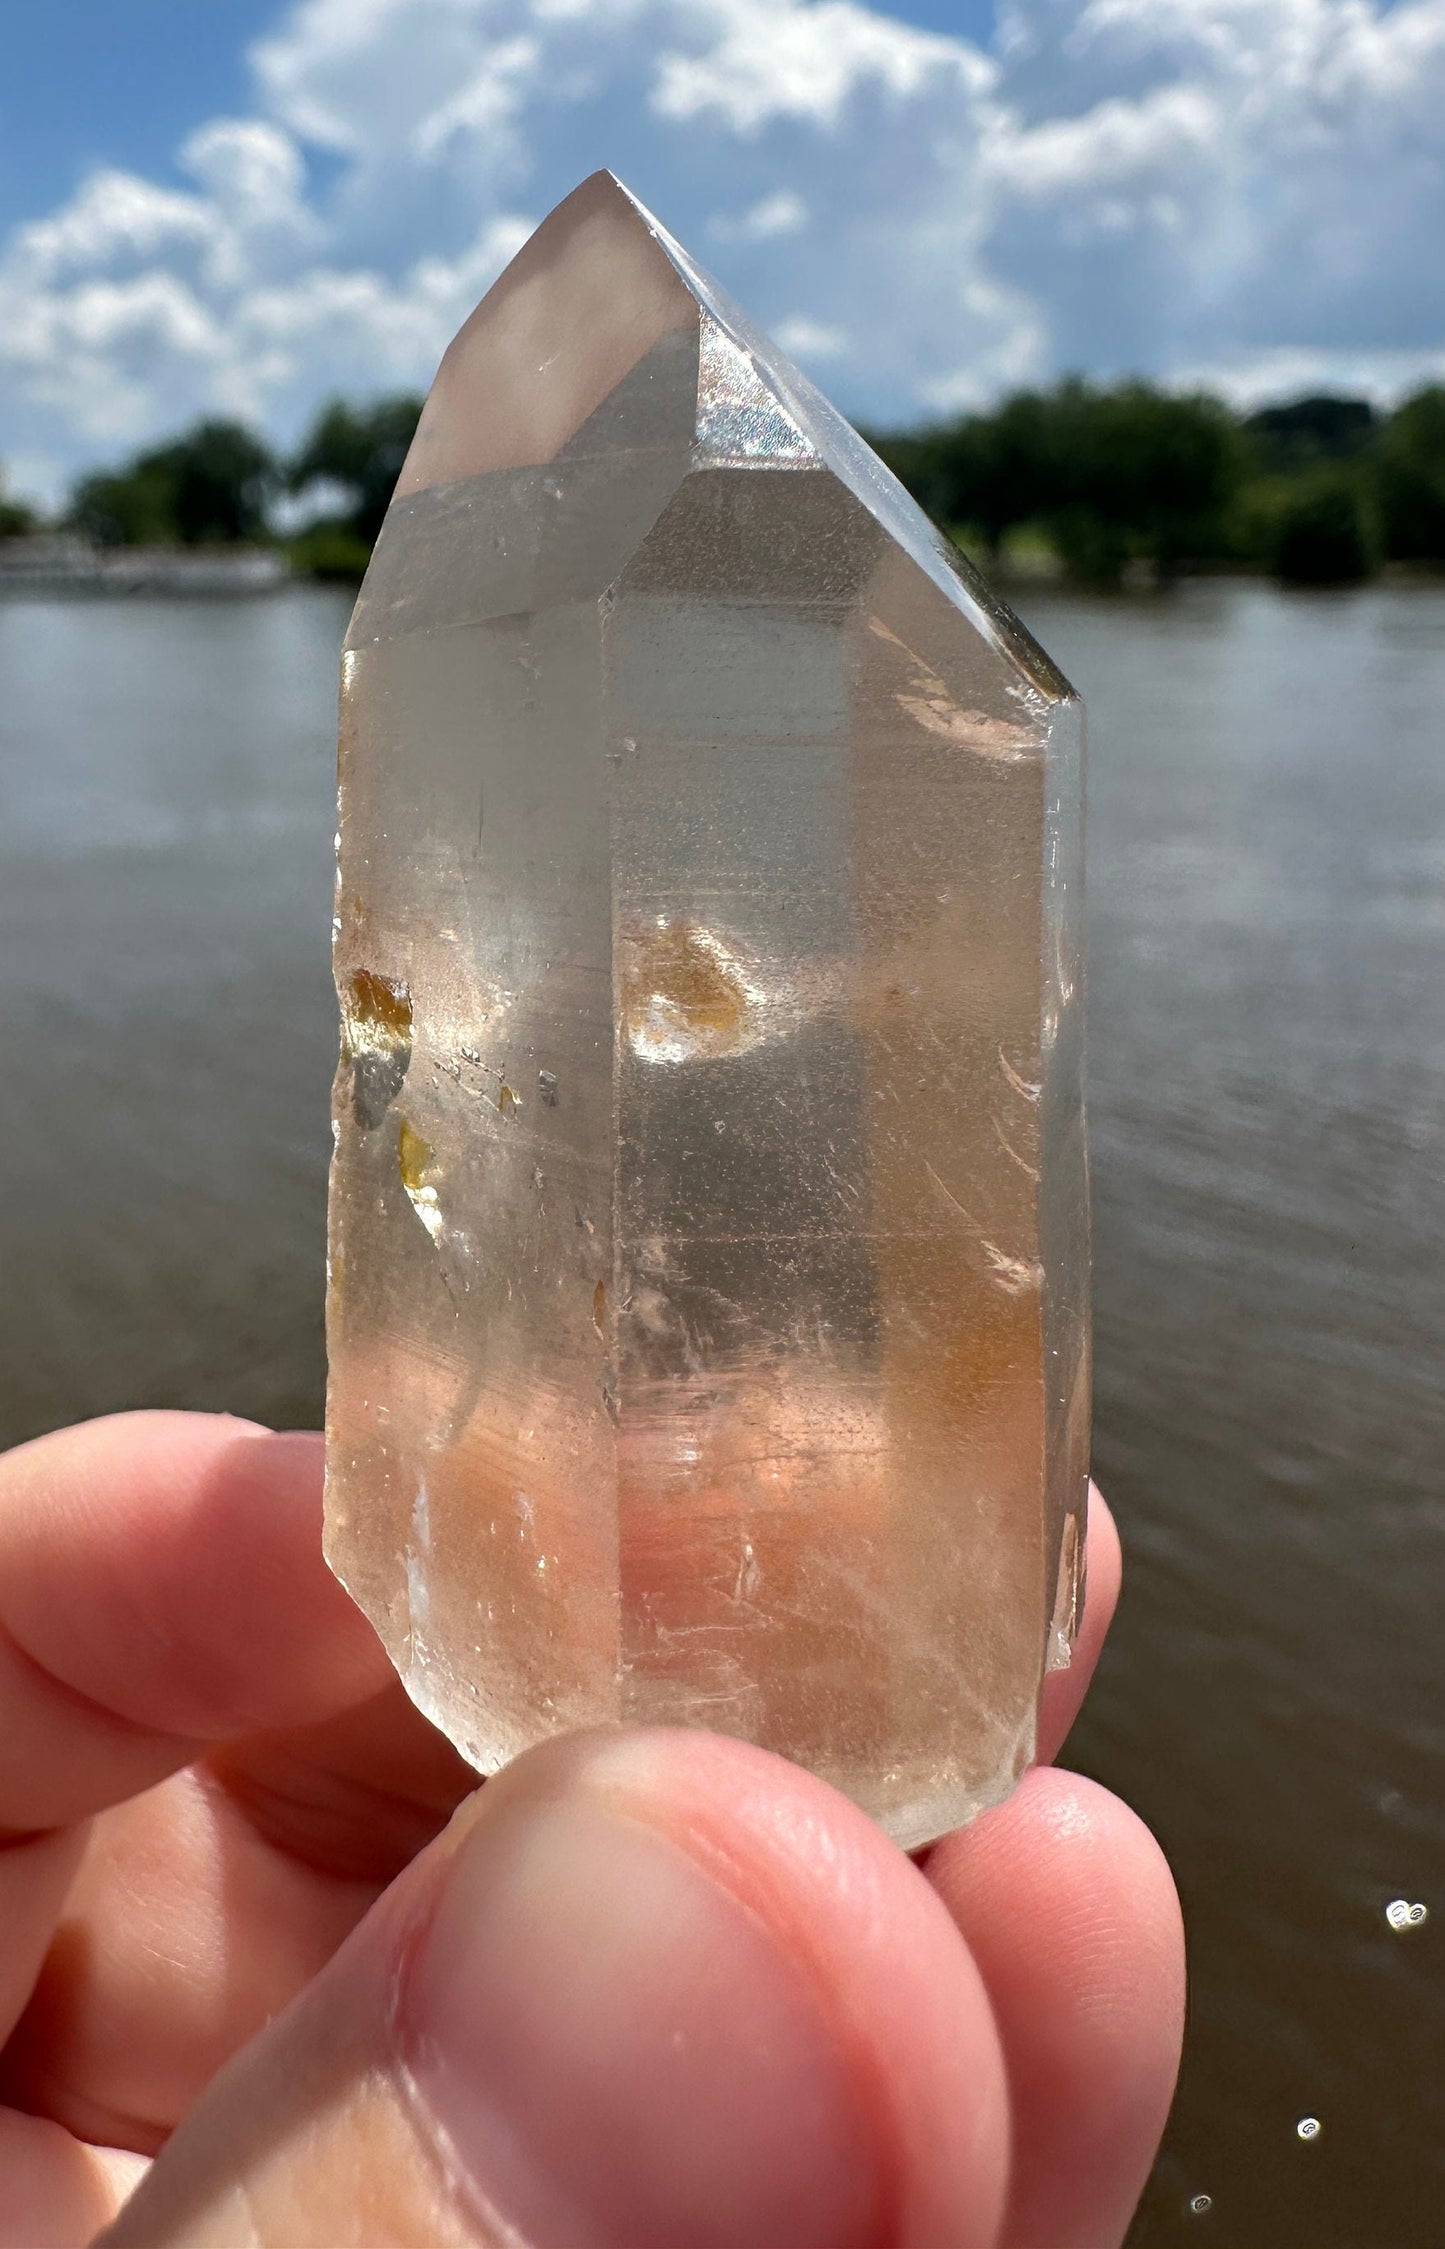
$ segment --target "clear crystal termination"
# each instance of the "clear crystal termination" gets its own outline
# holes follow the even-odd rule
[[[849,427],[609,174],[594,175],[549,217],[461,331],[443,360],[356,606],[344,658],[335,967],[343,1017],[331,1207],[327,1554],[380,1631],[412,1696],[484,1773],[550,1732],[609,1721],[702,1724],[776,1748],[833,1781],[911,1848],[1005,1794],[1030,1757],[1042,1674],[1067,1659],[1077,1612],[1088,1435],[1087,1206],[1080,1053],[1081,711],[1067,684]]]

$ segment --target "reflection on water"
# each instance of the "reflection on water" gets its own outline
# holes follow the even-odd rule
[[[1445,1886],[1439,1638],[1445,1511],[1440,1507],[1445,1324],[1445,590],[1294,597],[1240,585],[1134,606],[1034,599],[1028,619],[1091,700],[1091,1003],[1097,1223],[1097,1471],[1122,1516],[1130,1560],[1119,1630],[1073,1753],[1141,1807],[1175,1859],[1192,1931],[1193,2015],[1180,2102],[1133,2240],[1150,2247],[1201,2238],[1190,2197],[1208,2190],[1210,2236],[1240,2249],[1429,2249],[1441,2240],[1439,1916],[1403,1941],[1385,1918],[1390,1900],[1434,1904]]]
[[[70,1418],[134,1403],[200,1403],[283,1422],[316,1420],[324,1371],[318,1281],[335,1031],[328,963],[336,657],[347,604],[332,594],[245,602],[0,601],[0,1142],[9,1154],[0,1213],[1,1432],[11,1439]]]
[[[1124,1610],[1075,1754],[1147,1815],[1175,1859],[1192,1927],[1194,2016],[1179,2107],[1132,2240],[1148,2249],[1210,2237],[1237,2249],[1438,2249],[1445,2170],[1438,2116],[1439,1936],[1445,1863],[1437,1617],[1445,1520],[1439,1501],[1445,1306],[1445,590],[1292,597],[1241,585],[1132,605],[1033,596],[1027,618],[1092,702],[1091,1019],[1098,1234],[1097,1468],[1123,1519],[1132,1562]],[[334,670],[346,603],[316,593],[243,604],[0,603],[0,1123],[9,1157],[0,1222],[0,1427],[7,1438],[125,1403],[223,1404],[282,1423],[319,1414],[321,1219],[334,1030],[327,966]]]

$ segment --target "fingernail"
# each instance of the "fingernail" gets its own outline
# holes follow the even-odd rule
[[[575,1780],[567,1794],[536,1802],[500,1789],[451,1865],[437,1914],[414,1960],[401,2013],[414,2085],[484,2207],[534,2249],[868,2249],[880,2239],[882,2171],[865,2101],[811,1982],[766,1924],[679,1842]]]

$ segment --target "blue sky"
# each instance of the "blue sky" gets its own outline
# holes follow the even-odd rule
[[[289,442],[325,395],[424,384],[447,337],[536,220],[589,168],[610,162],[851,413],[896,423],[956,410],[1068,368],[1208,383],[1248,400],[1329,384],[1390,396],[1445,371],[1445,0],[997,0],[741,0],[49,0],[9,0],[0,91],[0,455],[13,486],[54,498],[74,473],[207,411],[239,414]]]
[[[199,118],[242,110],[249,95],[246,51],[283,13],[274,0],[51,0],[8,0],[0,91],[0,229],[42,213],[65,197],[89,171],[105,163],[168,177],[175,152]],[[994,31],[994,0],[910,0],[889,12],[919,27],[987,43]]]
[[[105,162],[163,175],[180,143],[201,116],[239,109],[248,97],[245,48],[276,16],[273,0],[61,0],[8,0],[0,91],[0,227],[41,214],[65,198],[88,172]]]

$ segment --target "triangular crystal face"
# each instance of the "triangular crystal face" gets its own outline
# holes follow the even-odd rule
[[[1077,1603],[1087,1432],[1087,1208],[1080,1073],[1080,711],[1065,682],[848,426],[610,175],[595,175],[549,217],[465,326],[444,359],[356,607],[344,663],[336,970],[344,1020],[332,1196],[327,1552],[380,1630],[413,1696],[483,1772],[554,1730],[606,1721],[702,1723],[780,1749],[833,1781],[914,1846],[1003,1794],[1030,1757],[1042,1672],[1067,1657]]]
[[[818,466],[818,451],[764,375],[747,346],[704,310],[700,319],[695,466]]]

